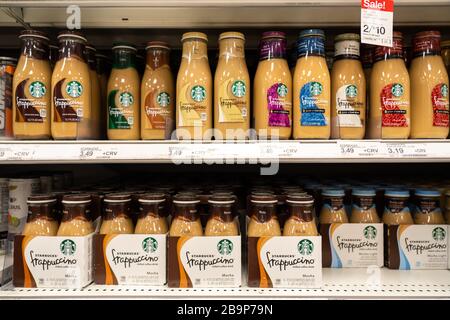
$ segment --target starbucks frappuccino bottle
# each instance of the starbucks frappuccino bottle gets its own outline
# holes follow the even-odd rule
[[[408,139],[410,132],[410,118],[412,113],[410,111],[410,78],[408,74],[403,57],[403,37],[401,33],[394,31],[393,36],[393,47],[377,46],[374,50],[374,63],[371,75],[370,86],[370,116],[369,137],[373,139]]]
[[[251,196],[250,201],[250,213],[249,211],[250,220],[248,223],[248,228],[247,233],[248,237],[278,236],[281,236],[281,230],[278,219],[276,215],[276,205],[278,201],[274,195],[267,193],[256,193]]]
[[[49,60],[49,40],[45,34],[41,32],[33,30],[26,30],[21,32],[19,37],[22,41],[22,50],[13,78],[13,131],[15,139],[46,139],[50,138],[50,126],[51,98],[51,79],[52,73]]]
[[[301,32],[297,41],[298,58],[293,79],[294,85],[293,103],[294,123],[294,139],[330,139],[330,101],[331,95],[330,76],[325,57],[325,35],[323,31],[318,29],[309,29]]]
[[[139,196],[139,215],[138,220],[136,224],[135,231],[136,234],[164,234],[168,232],[168,225],[166,215],[166,195],[162,193],[147,193]]]
[[[238,32],[224,32],[219,37],[219,57],[214,80],[214,118],[215,140],[223,140],[248,139],[249,135],[250,117],[249,118],[250,104],[250,79],[246,63],[244,50],[245,38],[243,34]]]
[[[441,210],[440,203],[440,198],[441,194],[438,190],[428,189],[420,189],[415,191],[416,205],[414,216],[414,220],[415,224],[446,224]]]
[[[58,229],[58,223],[56,215],[56,202],[57,200],[55,196],[48,194],[43,195],[38,195],[30,196],[27,201],[28,207],[28,214],[27,221],[23,230],[22,234],[26,236],[56,236]]]
[[[315,214],[314,207],[314,200],[312,196],[301,193],[291,193],[287,195],[286,201],[290,215],[284,225],[283,232],[283,236],[317,236],[318,232],[314,218]]]
[[[410,194],[407,190],[390,190],[385,192],[385,207],[382,219],[382,222],[387,225],[393,225],[414,224],[414,222],[410,210],[408,206],[408,202]]]
[[[182,139],[209,140],[212,136],[212,103],[213,99],[212,84],[212,77],[207,54],[207,38],[206,34],[199,32],[189,32],[182,35],[182,41],[183,46],[182,53],[182,59],[177,78],[176,87],[176,112],[177,116],[176,121],[176,135],[178,139]]]
[[[96,49],[90,45],[86,45],[86,59],[89,67],[89,71],[91,83],[91,103],[92,125],[92,139],[100,139],[102,134],[101,127],[101,122],[104,122],[104,118],[101,118],[101,90],[98,76],[97,72],[96,59]]]
[[[442,58],[440,54],[440,33],[437,31],[418,32],[414,37],[413,42],[413,58],[410,69],[411,87],[411,138],[417,139],[424,138],[437,138],[446,139],[449,133],[449,78]]]
[[[104,207],[103,218],[102,223],[100,229],[100,234],[132,234],[134,231],[134,226],[132,220],[130,216],[131,212],[131,195],[122,193],[114,193],[112,194],[107,194],[104,198],[103,202]]]
[[[112,49],[114,55],[112,68],[107,87],[107,136],[109,140],[136,140],[140,138],[140,78],[136,66],[136,48],[127,44],[115,44]]]
[[[200,202],[198,198],[195,194],[191,193],[181,193],[174,196],[173,199],[174,213],[173,211],[174,216],[172,220],[170,228],[169,235],[174,237],[187,236],[203,236],[203,231],[202,226],[198,212],[197,208]]]
[[[173,76],[169,65],[170,59],[170,50],[168,44],[160,41],[147,42],[147,59],[145,72],[141,84],[141,138],[150,140],[155,139],[161,140],[170,139],[174,128],[175,104],[175,93]]]
[[[379,217],[376,210],[375,203],[375,198],[376,194],[375,190],[371,189],[354,189],[352,192],[353,197],[352,210],[350,220],[351,223],[379,223],[380,221]]]
[[[234,216],[234,209],[235,199],[233,195],[229,193],[216,193],[211,195],[208,201],[210,208],[210,215],[207,223],[205,229],[205,236],[235,236],[239,235],[239,226]]]
[[[88,194],[75,194],[71,195],[64,195],[62,201],[62,211],[63,215],[61,221],[57,234],[57,236],[84,236],[93,233],[94,229],[92,221],[90,207],[91,209],[91,196]]]
[[[335,56],[331,74],[331,137],[335,139],[363,139],[365,134],[366,118],[366,88],[365,77],[360,58],[360,36],[357,34],[339,34],[335,39]]]
[[[323,205],[319,217],[319,221],[321,224],[342,223],[348,223],[348,219],[347,214],[345,210],[344,203],[345,192],[341,189],[324,189],[322,192]]]
[[[263,33],[259,50],[259,61],[254,79],[253,104],[253,114],[255,125],[256,134],[262,138],[270,138],[289,139],[292,131],[292,78],[286,58],[286,35],[282,32],[271,31]]]

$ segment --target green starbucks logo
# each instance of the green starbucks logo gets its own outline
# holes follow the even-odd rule
[[[158,94],[157,99],[157,103],[162,107],[168,107],[170,103],[170,96],[169,94],[165,92],[162,92]]]
[[[354,85],[349,85],[348,87],[347,85],[345,92],[347,97],[352,98],[356,97],[358,93],[357,87]]]
[[[448,86],[445,84],[444,83],[441,87],[441,94],[443,97],[447,97],[449,92]]]
[[[287,86],[283,84],[279,84],[277,89],[277,93],[280,97],[284,97],[288,94],[288,90]]]
[[[446,236],[446,234],[445,230],[441,227],[436,227],[438,228],[434,228],[432,232],[432,236],[435,241],[444,241]]]
[[[231,89],[234,96],[240,98],[245,96],[246,92],[246,87],[244,82],[240,80],[236,80],[232,85]]]
[[[146,237],[142,242],[142,247],[144,251],[148,253],[152,253],[156,251],[158,248],[158,244],[157,240],[151,237]]]
[[[191,90],[191,97],[194,101],[198,102],[202,102],[206,97],[206,91],[204,87],[199,85],[195,85]]]
[[[120,94],[119,99],[120,104],[124,107],[129,107],[133,104],[134,100],[133,96],[131,93],[127,92],[124,92]]]
[[[364,228],[363,233],[365,238],[371,240],[375,239],[377,235],[377,231],[375,227],[371,226],[368,226]]]
[[[233,244],[230,240],[226,239],[222,239],[224,240],[219,241],[217,245],[217,249],[220,254],[223,255],[230,255],[233,250]]]
[[[60,250],[62,254],[67,255],[73,255],[76,251],[76,246],[75,242],[69,239],[65,239],[67,240],[63,240],[60,245]]]
[[[310,92],[311,96],[316,96],[321,94],[323,90],[323,89],[322,85],[318,82],[311,82],[310,88]]]
[[[309,240],[307,239],[303,239],[305,240],[302,240],[298,243],[297,248],[300,254],[305,255],[309,255],[313,253],[314,247],[313,243]]]
[[[404,89],[402,85],[400,84],[394,84],[392,87],[391,92],[393,96],[398,97],[402,96],[404,92]]]
[[[69,96],[73,98],[77,98],[81,96],[83,92],[83,87],[80,82],[76,81],[70,81],[69,83],[68,81],[66,88],[66,92]]]
[[[39,81],[35,81],[30,84],[29,89],[31,96],[35,98],[41,98],[45,95],[46,91],[46,87],[45,87],[44,83],[43,83]]]

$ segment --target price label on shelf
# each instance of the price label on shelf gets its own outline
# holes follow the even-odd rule
[[[392,47],[393,23],[393,18],[394,0],[361,0],[361,43]]]
[[[105,145],[107,146],[102,146],[100,147],[96,146],[88,147],[90,146],[82,147],[80,148],[80,152],[79,156],[80,160],[101,160],[120,159],[119,150],[119,148],[112,146]]]
[[[378,142],[373,142],[367,141],[361,142],[357,142],[339,141],[337,145],[338,145],[338,151],[342,157],[357,158],[370,158],[381,157],[384,155],[384,151]]]
[[[428,148],[427,144],[419,143],[384,143],[387,157],[416,157],[421,158],[429,156]]]

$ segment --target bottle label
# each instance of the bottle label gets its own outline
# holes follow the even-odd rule
[[[172,120],[170,116],[171,114],[169,106],[172,98],[168,92],[162,91],[156,89],[148,92],[145,98],[145,106],[146,120],[144,126],[145,129],[153,129],[164,130],[167,128],[171,128]]]
[[[382,127],[408,127],[407,112],[407,108],[409,107],[409,103],[404,93],[404,88],[402,84],[398,83],[392,83],[387,85],[382,89],[380,94],[382,113]]]
[[[340,41],[335,43],[335,56],[339,56],[343,55],[348,56],[346,55],[356,56],[360,57],[360,45],[358,41],[350,40],[343,40],[345,41]]]
[[[107,104],[108,104],[108,129],[129,129],[133,128],[134,122],[134,107],[135,99],[131,92],[121,92],[117,89],[109,92]]]
[[[30,84],[30,79],[25,79],[18,84],[16,88],[16,95],[15,99],[17,109],[15,122],[33,122],[42,123],[47,116],[47,109],[48,105],[47,98],[47,89],[44,83],[40,81],[32,81]]]
[[[405,213],[409,213],[409,209],[407,206],[406,200],[402,199],[397,199],[393,198],[395,199],[389,199],[386,204],[386,208],[385,211],[387,211],[391,213],[399,213],[403,212]]]
[[[249,107],[247,101],[247,86],[243,80],[237,80],[229,79],[219,84],[218,92],[219,116],[218,123],[243,123],[247,116]]]
[[[288,88],[285,84],[281,83],[276,83],[270,87],[267,91],[267,102],[269,117],[268,121],[268,125],[274,127],[290,127],[291,125],[290,116],[291,102],[287,100],[288,92]]]
[[[325,117],[325,110],[327,105],[329,105],[329,101],[320,97],[323,92],[323,85],[318,82],[309,82],[302,86],[300,92],[300,96],[301,126],[327,126],[327,121]]]
[[[6,136],[12,136],[11,120],[12,114],[12,109],[13,101],[12,90],[13,76],[15,71],[15,67],[10,65],[0,66],[0,130],[6,130],[0,133]]]
[[[358,90],[357,86],[353,85],[343,85],[337,90],[336,95],[336,104],[338,119],[339,127],[363,127],[363,121],[361,118],[364,112],[364,106],[363,102],[358,99]]]
[[[207,92],[205,87],[200,85],[195,85],[185,84],[180,90],[178,97],[178,126],[183,127],[183,126],[190,127],[203,127],[204,123],[207,119],[207,105],[206,100],[207,96]]]
[[[76,81],[66,81],[66,79],[62,79],[54,86],[53,93],[53,101],[55,109],[54,118],[54,122],[80,122],[83,117],[84,102],[81,98],[84,90],[83,86],[80,82]]]
[[[433,126],[444,127],[449,127],[449,90],[448,85],[443,83],[436,85],[433,89],[431,93],[431,97],[433,109]]]

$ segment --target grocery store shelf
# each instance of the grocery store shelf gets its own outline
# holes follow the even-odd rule
[[[405,271],[381,269],[329,269],[323,269],[323,285],[321,289],[262,289],[252,288],[218,289],[214,288],[184,289],[161,288],[140,286],[107,286],[91,285],[81,290],[69,289],[36,289],[14,288],[9,284],[0,290],[0,299],[33,299],[58,298],[62,299],[77,298],[104,298],[154,299],[158,298],[187,299],[209,298],[214,299],[304,299],[318,298],[323,299],[348,299],[363,298],[384,299],[389,298],[394,299],[403,298],[450,299],[450,271],[442,270],[423,270]]]
[[[207,142],[177,141],[81,141],[6,141],[0,142],[0,164],[45,163],[163,163],[186,164],[270,164],[275,162],[286,163],[306,163],[310,162],[321,163],[374,162],[388,162],[392,163],[409,162],[450,162],[450,141],[446,140],[318,140],[311,141],[298,140],[277,141],[255,140],[236,142],[230,141],[226,142],[212,141]]]

